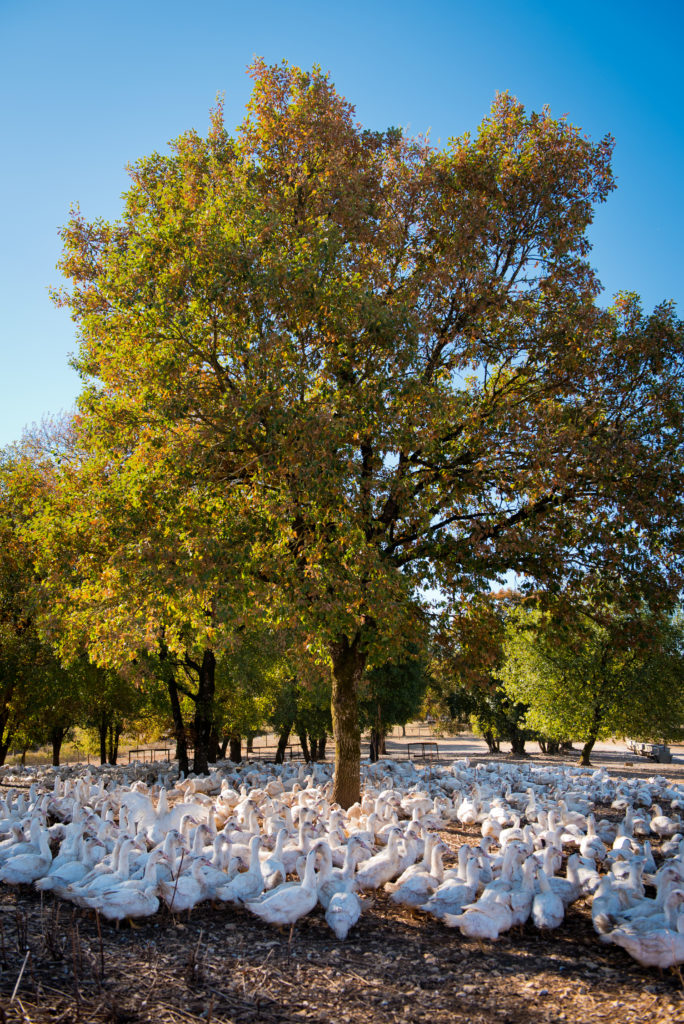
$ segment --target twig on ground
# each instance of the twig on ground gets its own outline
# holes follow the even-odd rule
[[[96,910],[96,921],[100,952],[100,962],[99,985],[101,990],[101,985],[104,980],[105,968],[104,946],[102,937],[100,917],[99,910]]]
[[[30,954],[30,949],[27,948],[21,968],[14,987],[10,1001],[10,1005],[14,1001],[18,991]]]
[[[17,998],[17,1003],[20,1009],[22,1016],[23,1020],[28,1024],[32,1024],[32,1020],[26,1011],[20,999]]]
[[[81,1002],[81,995],[79,987],[79,971],[77,963],[76,940],[77,942],[77,926],[75,926],[75,921],[76,909],[72,915],[71,932],[72,958],[72,970],[74,985],[75,997],[77,1005],[77,1019],[80,1020]]]

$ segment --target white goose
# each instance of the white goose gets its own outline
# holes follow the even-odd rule
[[[431,846],[430,867],[413,873],[399,886],[390,894],[390,901],[396,904],[411,907],[418,907],[426,901],[434,892],[443,880],[443,873],[442,858],[448,847],[439,840]]]
[[[557,877],[551,872],[547,871],[547,876],[550,887],[561,899],[565,908],[566,908],[576,901],[581,896],[581,889],[578,870],[579,868],[579,854],[573,854],[568,859],[566,866],[566,877]]]
[[[163,881],[158,884],[158,890],[162,898],[172,913],[178,913],[187,910],[189,915],[193,907],[205,898],[207,891],[202,875],[202,862],[199,858],[191,863],[190,871],[179,875],[175,880]]]
[[[668,906],[667,923],[676,927],[659,925],[644,931],[636,928],[632,925],[621,926],[610,933],[606,938],[625,949],[634,959],[644,966],[650,967],[655,966],[661,969],[684,963],[684,915],[678,912],[684,902],[684,892],[680,890],[673,890],[668,897]]]
[[[87,908],[86,898],[94,895],[101,889],[110,888],[113,882],[130,878],[130,857],[134,844],[129,838],[118,841],[110,857],[99,863],[77,883],[69,884],[64,892],[64,897],[79,906]]]
[[[537,868],[537,863],[534,858],[528,857],[523,864],[521,884],[510,891],[509,902],[513,918],[513,926],[523,926],[530,916],[535,894],[535,884]]]
[[[339,940],[343,941],[352,927],[356,924],[362,914],[362,904],[357,894],[353,890],[335,892],[332,896],[325,912],[326,921]]]
[[[300,857],[307,855],[312,843],[312,831],[309,825],[303,820],[298,827],[298,838],[291,840],[283,845],[281,855],[281,860],[287,874],[293,874],[296,869],[296,864]]]
[[[560,896],[552,889],[544,869],[540,867],[537,874],[538,882],[540,891],[535,894],[532,905],[532,918],[536,926],[540,929],[555,929],[562,924],[565,914],[564,904]]]
[[[66,898],[65,891],[69,885],[81,881],[90,871],[97,862],[97,858],[105,849],[97,839],[84,840],[82,836],[78,846],[77,859],[67,861],[55,866],[56,857],[49,868],[48,873],[35,882],[35,888],[40,891],[52,891],[58,896]]]
[[[466,869],[469,862],[475,854],[475,850],[466,843],[462,843],[458,850],[456,867],[444,871],[444,881],[450,880],[454,879],[459,882],[464,882],[466,879]],[[490,845],[493,840],[490,837],[483,837],[485,842]]]
[[[590,814],[587,819],[587,829],[585,837],[580,842],[579,849],[580,853],[583,857],[592,859],[600,862],[606,859],[607,854],[607,850],[606,846],[597,833],[594,814]]]
[[[355,868],[358,858],[363,855],[365,847],[362,840],[352,837],[347,844],[344,863],[342,868],[333,868],[327,878],[318,880],[318,899],[325,910],[336,893],[356,892]]]
[[[381,851],[361,864],[356,875],[356,883],[359,889],[376,889],[398,876],[400,869],[400,842],[403,837],[402,829],[394,828],[390,834],[387,846]]]
[[[479,790],[476,785],[473,795],[462,800],[456,811],[456,815],[459,821],[465,825],[474,825],[479,821],[481,803]]]
[[[11,822],[8,832],[4,833],[7,837],[0,844],[0,864],[4,862],[6,858],[12,856],[20,851],[17,847],[26,847],[27,844],[22,823],[18,822]]]
[[[432,861],[432,852],[438,841],[438,837],[432,833],[428,833],[425,839],[423,857],[420,862],[409,865],[395,881],[386,883],[384,887],[386,891],[393,894],[400,888],[413,876],[417,874],[430,873]]]
[[[264,881],[259,853],[261,842],[261,836],[253,836],[250,842],[250,863],[247,871],[238,873],[224,885],[216,888],[213,895],[222,902],[240,903],[257,898],[264,888]]]
[[[480,869],[477,857],[471,857],[465,869],[466,873],[465,881],[453,877],[444,881],[424,904],[420,905],[420,909],[439,919],[444,920],[450,927],[455,926],[445,919],[449,915],[454,916],[460,914],[465,906],[471,903],[475,898],[478,889]]]
[[[39,833],[39,852],[29,853],[18,853],[12,857],[6,858],[4,864],[0,868],[0,880],[12,885],[27,884],[32,884],[47,873],[52,860],[52,856],[49,844],[47,833],[41,829]]]
[[[11,829],[12,839],[4,845],[0,862],[4,864],[9,859],[18,854],[41,854],[41,838],[43,834],[43,826],[37,815],[31,818],[29,826],[30,838],[26,838],[23,824]]]
[[[578,878],[582,896],[593,895],[596,891],[600,883],[601,877],[596,869],[595,862],[589,858],[580,858],[577,869]]]
[[[661,838],[670,838],[679,832],[682,825],[681,820],[672,818],[664,814],[660,806],[656,804],[653,807],[654,815],[650,821],[650,829],[654,832]]]
[[[487,938],[494,941],[499,938],[500,934],[508,930],[512,927],[514,919],[507,893],[500,893],[489,898],[480,898],[477,902],[465,906],[461,914],[455,915],[445,915],[443,919],[450,927],[458,927],[463,935],[472,938],[480,939]]]
[[[273,889],[277,885],[285,881],[287,873],[282,857],[285,843],[288,833],[287,828],[281,827],[277,832],[275,847],[272,853],[268,854],[262,863],[262,872],[265,890]]]
[[[594,929],[599,935],[605,935],[618,925],[623,911],[634,904],[634,900],[624,891],[620,891],[616,889],[610,876],[604,875],[601,879],[592,900],[592,921]]]
[[[159,909],[158,885],[155,879],[156,865],[167,857],[160,848],[150,853],[143,878],[139,880],[126,880],[119,883],[113,882],[109,888],[104,888],[91,897],[86,896],[85,901],[88,906],[96,910],[109,920],[119,921],[126,919],[151,916]]]
[[[666,864],[660,869],[656,882],[656,895],[654,899],[644,898],[636,901],[634,905],[624,910],[620,916],[620,924],[633,924],[639,920],[648,920],[662,915],[667,898],[673,890],[680,890],[682,885],[682,878],[676,866]]]
[[[312,848],[307,854],[304,876],[301,882],[287,882],[264,894],[260,900],[245,901],[245,905],[252,913],[271,924],[291,926],[290,939],[295,922],[316,907],[318,896],[314,864],[317,853],[317,848]]]

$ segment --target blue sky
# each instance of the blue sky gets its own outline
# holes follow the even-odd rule
[[[549,104],[555,115],[565,114],[596,139],[609,132],[617,139],[614,163],[619,188],[596,214],[592,259],[609,296],[621,288],[640,292],[648,309],[663,299],[676,299],[682,315],[684,116],[682,112],[681,42],[684,28],[684,2],[659,0],[648,4],[622,0],[516,0],[490,0],[482,5],[460,0],[348,0],[343,4],[290,0],[263,0],[253,7],[233,0],[119,0],[108,4],[85,0],[0,0],[0,95],[2,244],[0,251],[0,445],[18,438],[24,425],[71,406],[80,384],[67,362],[76,340],[68,313],[53,308],[46,289],[61,282],[55,266],[60,250],[58,227],[66,221],[70,204],[78,201],[86,217],[116,217],[127,181],[124,164],[159,148],[190,126],[204,132],[216,93],[225,93],[228,128],[240,122],[251,84],[244,71],[254,55],[329,70],[338,90],[356,105],[358,118],[370,129],[401,125],[413,134],[429,130],[434,143],[478,126],[497,91],[509,90],[530,109]]]

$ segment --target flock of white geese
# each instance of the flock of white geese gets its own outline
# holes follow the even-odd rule
[[[171,780],[172,765],[151,784],[148,765],[116,770],[0,769],[0,881],[8,885],[30,885],[116,921],[155,915],[163,901],[172,913],[188,912],[201,901],[239,905],[271,924],[291,926],[320,903],[334,935],[343,940],[359,919],[369,892],[385,887],[394,903],[434,917],[468,937],[493,939],[530,919],[540,929],[559,929],[569,905],[581,898],[590,898],[593,923],[601,941],[620,945],[642,965],[664,967],[684,963],[684,787],[657,776],[646,780],[615,778],[600,770],[492,762],[472,765],[467,759],[423,769],[387,760],[364,767],[363,800],[346,811],[330,803],[331,766],[220,764],[208,777]],[[438,834],[453,822],[468,827],[462,844],[454,851]],[[621,812],[596,821],[599,805]]]

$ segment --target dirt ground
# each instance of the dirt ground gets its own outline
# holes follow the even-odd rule
[[[147,1022],[195,1022],[201,1024],[370,1021],[493,1024],[529,1024],[559,1022],[684,1022],[684,986],[681,972],[642,969],[621,948],[601,944],[593,931],[588,902],[575,903],[559,931],[542,935],[530,924],[495,943],[471,941],[424,915],[395,908],[381,891],[345,942],[337,941],[318,910],[298,923],[290,948],[287,936],[239,909],[202,905],[189,918],[174,919],[165,908],[136,929],[115,927],[52,897],[4,887],[0,891],[0,1022],[141,1024]],[[666,766],[635,761],[628,769],[624,753],[607,750],[594,759],[620,774],[659,775],[684,780],[684,763]],[[479,840],[479,829],[451,826],[440,833],[452,848]]]

